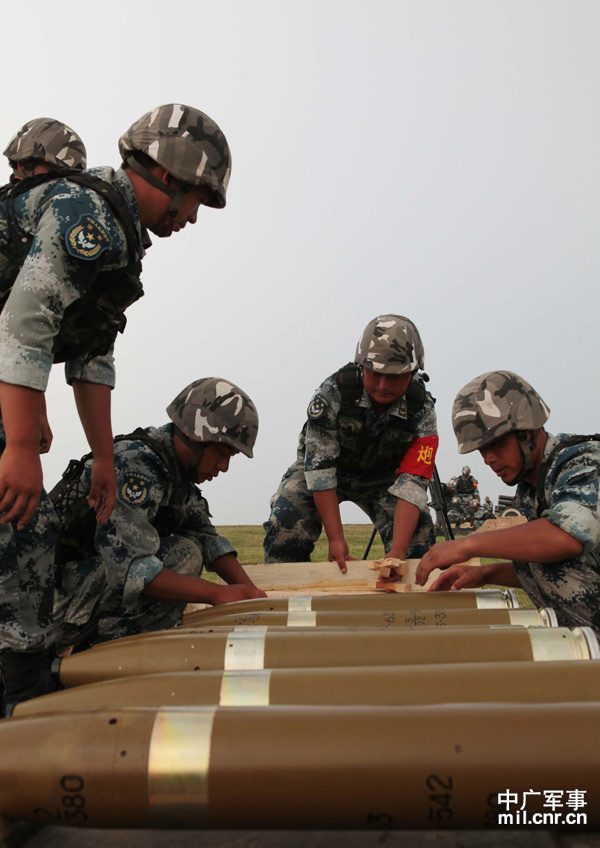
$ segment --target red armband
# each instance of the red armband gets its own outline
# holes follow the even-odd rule
[[[403,473],[407,473],[417,475],[431,481],[433,473],[435,457],[439,441],[438,435],[433,435],[414,439],[403,458],[398,469],[398,474]]]

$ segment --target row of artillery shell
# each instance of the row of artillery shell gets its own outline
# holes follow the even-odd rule
[[[490,609],[515,608],[519,606],[516,592],[512,589],[493,590],[487,590],[428,593],[424,592],[399,595],[382,593],[368,594],[336,595],[256,599],[232,603],[186,614],[183,621],[186,626],[200,624],[206,616],[241,614],[252,612],[277,611],[282,612],[302,610],[325,611],[348,611],[394,609]],[[339,591],[343,591],[342,583]]]
[[[565,704],[469,704],[408,707],[211,707],[95,710],[6,719],[0,723],[0,812],[36,822],[104,827],[321,828],[483,828],[498,823],[499,793],[514,792],[513,814],[528,792],[527,815],[548,815],[545,790],[560,790],[560,815],[586,815],[588,829],[600,827],[599,703]],[[528,822],[547,825],[548,819]]]
[[[59,664],[58,673],[62,685],[69,687],[108,679],[166,672],[328,667],[416,665],[485,662],[519,662],[587,659],[598,654],[598,643],[591,629],[493,627],[431,627],[378,630],[360,629],[331,631],[307,628],[299,632],[284,628],[274,631],[258,627],[220,632],[177,633],[156,638],[112,643],[102,648],[67,656]]]

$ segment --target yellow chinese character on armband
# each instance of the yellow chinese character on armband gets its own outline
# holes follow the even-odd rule
[[[433,448],[430,446],[422,446],[419,450],[417,461],[429,465],[432,463],[433,453]]]

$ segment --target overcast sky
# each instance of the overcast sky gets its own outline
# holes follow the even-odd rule
[[[146,296],[129,310],[127,332],[116,342],[117,386],[113,394],[114,433],[165,423],[167,403],[190,381],[206,376],[225,376],[245,389],[258,406],[260,429],[254,460],[234,458],[229,473],[203,487],[216,524],[259,524],[268,517],[270,497],[291,461],[312,392],[326,376],[353,357],[355,344],[369,319],[392,311],[412,317],[422,334],[431,393],[436,397],[440,440],[437,464],[443,480],[469,462],[484,495],[511,494],[475,454],[459,457],[449,417],[455,393],[477,374],[499,368],[515,370],[532,383],[552,409],[549,430],[586,433],[599,431],[598,362],[599,195],[600,5],[596,0],[302,0],[258,0],[106,2],[65,7],[21,0],[14,38],[3,38],[4,78],[0,127],[2,146],[27,119],[48,115],[70,124],[85,139],[89,165],[118,165],[117,137],[142,114],[161,103],[180,102],[205,110],[223,129],[232,150],[233,166],[226,210],[201,209],[197,225],[152,246],[143,265]],[[87,450],[70,391],[58,365],[52,375],[47,400],[55,437],[51,454],[44,460],[46,487],[52,487],[69,460]],[[362,513],[353,506],[342,512],[345,521],[362,521]]]

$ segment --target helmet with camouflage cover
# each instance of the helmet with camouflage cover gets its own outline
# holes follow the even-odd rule
[[[86,168],[86,148],[80,136],[67,125],[57,120],[48,118],[38,118],[25,123],[11,139],[4,151],[4,155],[12,162],[21,162],[27,160],[33,160],[43,162],[56,168],[71,168],[82,170]]]
[[[229,381],[219,378],[203,378],[188,385],[172,402],[167,408],[167,414],[175,425],[178,435],[183,434],[185,443],[189,441],[195,445],[212,442],[223,443],[252,458],[258,430],[258,416],[254,404],[245,392]]]
[[[548,406],[528,382],[513,372],[507,371],[496,371],[483,374],[470,381],[456,396],[452,411],[452,423],[457,440],[459,453],[465,454],[484,447],[507,433],[535,430],[541,428],[548,419],[550,411]]]
[[[462,472],[461,472],[463,476],[467,476],[470,475],[471,471],[470,467],[466,465],[462,467]]]
[[[151,184],[174,197],[177,191],[161,182],[135,158],[136,152],[144,153],[187,187],[204,185],[209,191],[209,199],[206,205],[216,208],[223,208],[226,203],[226,194],[231,168],[231,156],[225,136],[215,122],[200,110],[180,104],[168,104],[158,107],[142,116],[119,138],[119,150],[124,161]]]
[[[405,317],[393,314],[388,314],[375,317],[366,327],[357,345],[354,362],[375,372],[396,375],[415,371],[424,367],[424,350],[420,335],[414,323]]]

